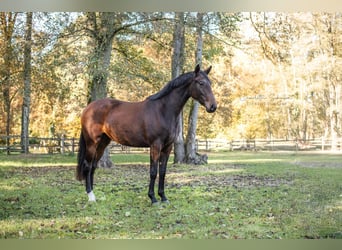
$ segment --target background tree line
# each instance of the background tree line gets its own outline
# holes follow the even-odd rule
[[[341,134],[342,18],[340,13],[155,13],[6,13],[0,14],[0,50],[3,56],[0,60],[0,84],[1,94],[0,135],[21,134],[24,149],[26,136],[58,136],[62,135],[78,137],[80,129],[79,117],[83,109],[90,101],[107,96],[130,101],[140,100],[157,91],[173,77],[193,69],[197,62],[205,66],[213,65],[211,76],[219,107],[215,114],[208,114],[200,107],[197,114],[196,103],[191,102],[185,107],[183,117],[184,128],[177,141],[182,148],[190,137],[238,139],[269,138],[295,138],[303,140],[320,137],[332,140],[336,148]],[[197,126],[197,130],[193,130],[192,119],[198,114]],[[178,161],[183,161],[187,153],[185,149]]]

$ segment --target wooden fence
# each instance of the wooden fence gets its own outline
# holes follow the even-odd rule
[[[79,138],[73,138],[63,137],[59,138],[33,137],[28,137],[29,145],[29,152],[39,154],[74,154],[78,152]],[[22,137],[14,135],[12,136],[0,136],[0,153],[5,153],[9,154],[16,153],[20,153],[24,152],[20,143]],[[137,148],[129,147],[118,144],[113,142],[109,145],[110,153],[124,153],[145,152],[149,152],[149,148]],[[7,140],[9,140],[9,144],[7,146]]]
[[[197,149],[200,151],[227,150],[232,151],[236,150],[245,151],[302,151],[329,151],[333,149],[331,140],[323,140],[320,138],[318,139],[313,139],[304,141],[296,140],[275,139],[269,140],[268,139],[238,140],[199,140],[197,142]],[[335,150],[342,151],[342,138],[339,138]]]
[[[283,151],[318,150],[323,151],[332,149],[331,142],[330,140],[315,139],[316,140],[308,140],[304,142],[296,140],[284,140],[280,139],[268,140],[264,139],[246,140],[235,140],[201,139],[196,142],[197,151],[203,152],[216,151],[227,151],[242,150],[259,151],[263,150],[272,151],[277,151],[281,150]],[[29,137],[29,153],[52,154],[73,154],[77,152],[79,140],[78,138],[70,138],[66,137],[56,138],[34,137]],[[20,136],[0,136],[0,153],[9,153],[7,154],[24,152],[20,144]],[[149,148],[139,148],[123,146],[114,142],[109,145],[110,153],[145,153],[149,152]],[[337,146],[335,150],[342,151],[342,137],[338,141]],[[9,141],[9,145],[6,144],[7,138]]]

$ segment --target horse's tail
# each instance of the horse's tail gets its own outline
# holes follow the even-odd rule
[[[77,157],[78,165],[77,163],[76,174],[76,179],[80,181],[84,180],[85,179],[84,168],[84,163],[86,152],[86,144],[82,130],[81,133],[79,143],[79,148]]]

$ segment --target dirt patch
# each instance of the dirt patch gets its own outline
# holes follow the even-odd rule
[[[76,172],[75,171],[75,167],[69,166],[41,166],[37,167],[27,167],[15,168],[9,172],[13,173],[26,175],[34,178],[37,177],[42,177],[49,174],[54,173],[64,173],[72,171]]]
[[[282,185],[291,185],[293,181],[289,179],[280,178],[276,178],[268,176],[257,176],[249,174],[250,175],[240,175],[232,176],[231,178],[227,178],[230,180],[227,182],[231,185],[235,187],[261,187],[259,186],[276,187]]]
[[[308,168],[342,168],[342,160],[340,164],[340,162],[294,162],[294,165],[301,167]]]
[[[197,186],[205,186],[209,187],[222,186],[231,186],[235,188],[242,188],[265,187],[276,187],[282,185],[291,185],[293,181],[292,180],[276,178],[264,176],[258,176],[250,174],[232,174],[234,175],[222,176],[188,176],[184,179],[172,179],[168,181],[169,186],[173,187],[190,186],[194,187]]]
[[[276,187],[282,185],[291,185],[293,180],[291,179],[276,178],[272,176],[259,176],[251,174],[243,173],[246,166],[241,164],[235,165],[208,166],[189,166],[185,167],[169,166],[166,177],[166,186],[178,188],[185,186],[189,186],[193,187],[200,186],[212,187],[223,186],[230,186],[236,188],[271,187]],[[141,188],[141,185],[149,182],[149,165],[116,165],[110,169],[100,169],[95,174],[95,183],[99,185],[112,185],[116,187],[124,185]],[[62,180],[70,182],[77,181],[72,178],[75,171],[75,167],[69,166],[48,166],[44,167],[31,167],[19,168],[15,170],[16,174],[21,174],[35,178],[39,178],[54,175],[57,182]]]
[[[218,167],[218,168],[210,166],[210,167],[201,169],[197,168],[189,171],[170,171],[167,177],[167,181],[168,185],[172,187],[191,186],[205,186],[209,187],[222,186],[231,186],[237,188],[267,187],[276,187],[282,185],[292,185],[293,180],[289,178],[276,178],[272,176],[261,176],[245,173],[243,173],[246,167],[242,163],[237,165],[226,165]]]

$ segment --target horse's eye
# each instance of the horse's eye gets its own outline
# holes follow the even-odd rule
[[[201,85],[204,85],[205,83],[205,82],[201,80],[197,82]]]

